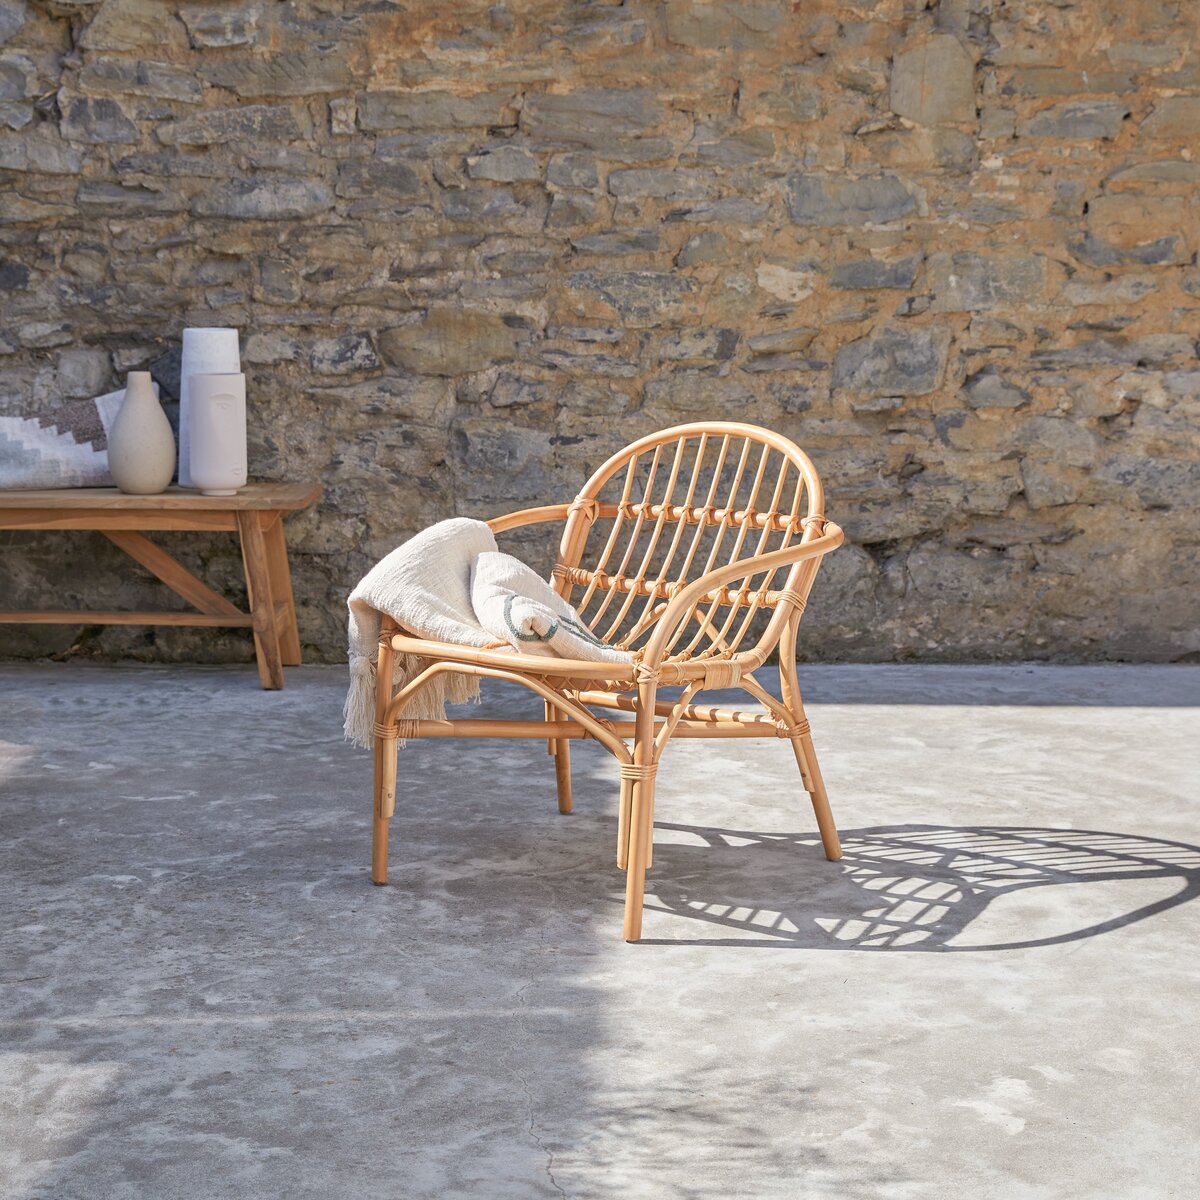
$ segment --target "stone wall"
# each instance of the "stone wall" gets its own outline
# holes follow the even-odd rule
[[[0,261],[3,412],[95,393],[148,364],[169,394],[178,388],[178,333],[186,323],[240,327],[251,394],[252,473],[261,478],[322,478],[325,502],[290,526],[303,636],[311,658],[340,656],[344,592],[367,564],[417,528],[452,513],[483,515],[569,496],[591,467],[630,437],[682,419],[728,417],[777,427],[809,449],[828,484],[830,510],[850,539],[819,577],[801,649],[818,658],[1194,658],[1200,649],[1196,601],[1200,298],[1200,37],[1196,5],[1178,0],[760,0],[743,3],[458,3],[316,0],[176,4],[175,0],[0,0]],[[162,604],[97,536],[3,535],[4,588],[33,603]],[[163,658],[247,658],[248,638],[202,631],[114,629],[86,634],[75,650]],[[188,561],[235,593],[240,566],[230,541],[178,538]],[[0,627],[0,653],[65,651],[78,630]]]

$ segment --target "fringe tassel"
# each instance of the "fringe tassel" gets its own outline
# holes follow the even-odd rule
[[[374,742],[375,710],[375,696],[377,684],[377,667],[375,661],[365,655],[351,653],[349,663],[351,680],[343,710],[345,738],[359,748],[372,749]],[[445,704],[460,704],[480,701],[480,679],[474,676],[447,673],[439,675],[424,686],[398,716],[415,720],[445,720]],[[395,658],[392,685],[393,692],[405,686],[426,668],[428,660],[415,656],[397,654]],[[404,747],[405,741],[399,740],[398,745]]]
[[[360,654],[351,654],[349,660],[350,682],[343,710],[345,738],[359,748],[368,749],[372,747],[374,736],[375,698],[377,672],[375,663],[367,656]]]

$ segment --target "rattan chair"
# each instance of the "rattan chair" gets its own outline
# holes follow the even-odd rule
[[[629,666],[476,649],[417,638],[385,620],[380,642],[375,731],[375,807],[372,879],[386,883],[388,826],[395,804],[398,738],[431,737],[545,738],[555,761],[559,811],[572,809],[569,739],[592,737],[615,755],[621,776],[616,862],[626,873],[624,939],[640,939],[646,868],[651,865],[655,775],[671,737],[767,737],[789,739],[812,803],[827,859],[838,860],[842,853],[799,692],[795,664],[796,630],[822,556],[842,543],[842,529],[825,519],[822,485],[808,456],[775,432],[742,424],[713,422],[678,426],[638,440],[602,464],[572,502],[521,511],[490,521],[497,533],[540,522],[564,522],[553,581],[598,637],[633,654]],[[405,720],[402,711],[419,688],[444,671],[518,682],[545,701],[544,720]],[[699,707],[693,702],[702,690],[739,687],[762,705],[766,712]],[[423,670],[398,691],[391,685],[393,657],[398,652],[423,659]],[[752,677],[778,646],[782,702]],[[675,698],[660,699],[660,688],[681,688]],[[596,714],[595,708],[625,715],[619,721]]]

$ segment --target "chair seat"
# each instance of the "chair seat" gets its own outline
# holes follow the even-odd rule
[[[397,633],[390,640],[395,651],[428,659],[492,667],[537,676],[552,676],[569,685],[577,683],[581,687],[595,687],[603,683],[618,691],[633,689],[645,673],[638,654],[627,664],[524,654],[509,648],[484,649]],[[664,660],[657,668],[656,679],[663,686],[683,685],[698,679],[710,688],[731,686],[762,664],[752,652],[729,656],[686,657],[678,656]]]
[[[601,662],[525,654],[509,648],[484,649],[448,642],[418,638],[398,632],[391,639],[392,648],[398,652],[435,660],[446,660],[486,666],[538,676],[546,675],[571,677],[592,681],[623,681],[630,686],[636,685],[638,663]]]

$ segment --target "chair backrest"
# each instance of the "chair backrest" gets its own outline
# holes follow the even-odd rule
[[[614,645],[635,650],[642,646],[671,597],[712,570],[821,535],[825,504],[820,480],[809,458],[792,442],[771,431],[740,423],[699,423],[674,427],[635,441],[599,467],[572,504],[554,573],[557,589],[573,602],[594,633]],[[769,653],[788,615],[802,605],[816,569],[816,561],[752,575],[705,595],[667,647],[671,657],[727,656],[750,649]]]

